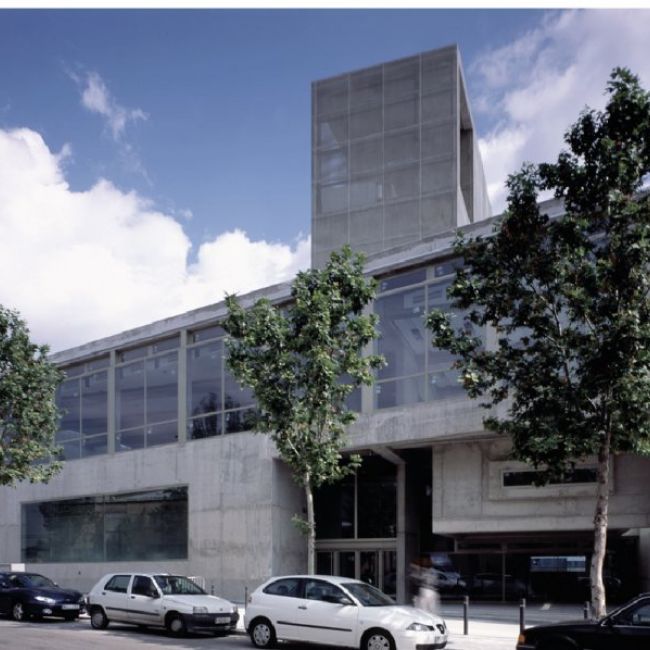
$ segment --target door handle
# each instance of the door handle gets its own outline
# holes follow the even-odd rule
[[[305,610],[307,609],[307,607],[303,605],[299,606],[298,605],[298,609]]]

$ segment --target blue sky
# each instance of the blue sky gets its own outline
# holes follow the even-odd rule
[[[630,65],[649,85],[649,11],[365,10],[54,10],[0,10],[0,184],[0,303],[20,309],[37,337],[57,350],[221,299],[224,291],[245,291],[289,278],[308,262],[310,219],[310,81],[453,43],[459,44],[494,208],[503,207],[503,179],[525,160],[542,160],[557,153],[563,131],[586,103],[599,105],[608,73],[614,65]]]

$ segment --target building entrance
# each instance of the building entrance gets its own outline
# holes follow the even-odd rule
[[[323,575],[338,575],[364,581],[377,587],[389,595],[395,597],[396,593],[397,555],[395,547],[380,548],[342,547],[317,551],[316,564],[317,573]]]

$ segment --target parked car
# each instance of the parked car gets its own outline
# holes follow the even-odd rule
[[[605,617],[598,620],[570,622],[533,627],[526,630],[519,635],[517,650],[646,650],[650,647],[650,592],[634,598]]]
[[[60,587],[50,579],[37,573],[19,572],[0,572],[0,613],[11,616],[15,620],[19,621],[31,617],[38,618],[46,616],[62,617],[67,620],[75,620],[83,609],[83,595],[77,591]]]
[[[265,649],[273,647],[278,639],[359,648],[363,650],[415,650],[422,647],[431,650],[444,648],[447,643],[447,628],[442,617],[408,606],[400,606],[377,588],[361,581],[342,577],[297,575],[272,578],[254,591],[249,598],[245,614],[245,626],[254,646]]]
[[[96,629],[105,629],[111,621],[141,626],[164,627],[171,634],[179,636],[189,632],[210,632],[216,635],[224,635],[234,631],[239,617],[237,606],[222,598],[208,594],[188,577],[158,573],[133,573],[123,572],[107,574],[92,588],[87,597],[88,608],[92,627]]]

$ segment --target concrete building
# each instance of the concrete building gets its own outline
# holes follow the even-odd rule
[[[574,482],[535,488],[533,470],[509,459],[508,441],[483,430],[484,411],[467,398],[450,366],[450,355],[431,347],[422,316],[433,307],[448,307],[446,290],[460,261],[453,258],[452,245],[457,227],[471,234],[490,234],[492,221],[457,48],[450,47],[314,83],[313,88],[313,264],[320,265],[344,242],[368,253],[367,272],[380,282],[373,309],[381,318],[377,350],[389,361],[372,387],[364,387],[350,399],[360,416],[349,432],[350,448],[365,456],[358,474],[317,493],[317,570],[368,579],[403,600],[408,600],[407,573],[410,562],[424,554],[432,561],[442,593],[469,592],[477,597],[512,599],[523,596],[583,600],[588,568],[595,489],[593,462],[581,465]],[[49,484],[0,489],[0,562],[24,564],[61,582],[87,590],[104,572],[136,569],[172,571],[202,577],[208,588],[236,601],[269,576],[305,569],[304,542],[290,521],[303,507],[303,497],[266,436],[248,431],[254,397],[235,382],[224,363],[223,302],[52,355],[68,375],[57,396],[65,413],[58,436],[68,463]],[[650,460],[620,455],[614,459],[607,572],[611,596],[650,589]],[[277,285],[242,297],[245,305],[264,295],[278,305],[290,300],[289,285]],[[489,347],[495,344],[493,331],[477,332]]]

